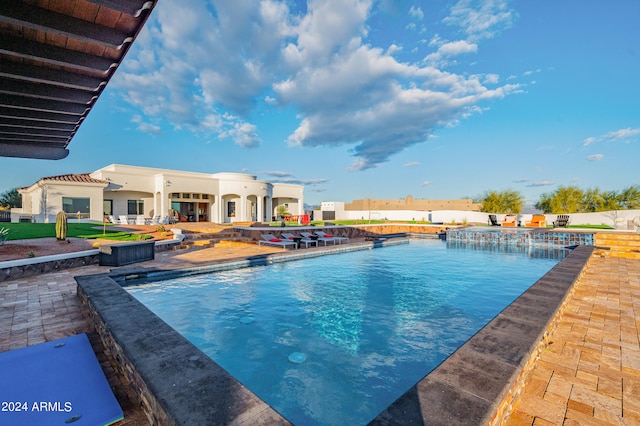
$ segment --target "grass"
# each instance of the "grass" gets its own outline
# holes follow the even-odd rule
[[[568,225],[568,228],[572,228],[591,229],[598,229],[609,230],[614,229],[614,228],[608,225],[602,224],[598,225],[585,224],[581,225]]]
[[[95,239],[99,238],[103,239],[125,241],[133,241],[152,238],[149,235],[137,234],[109,230],[110,224],[107,224],[105,228],[100,224],[94,223],[73,223],[69,220],[68,225],[67,236],[70,237],[88,239]],[[3,223],[1,227],[9,229],[8,240],[18,240],[53,237],[56,237],[55,228],[55,223],[46,224],[34,223]]]

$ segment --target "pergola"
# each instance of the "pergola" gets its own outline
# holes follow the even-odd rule
[[[69,154],[68,145],[89,113],[139,33],[158,0],[0,0],[0,156],[42,159],[63,159]]]

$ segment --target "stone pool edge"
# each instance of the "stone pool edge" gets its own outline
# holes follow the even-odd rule
[[[76,277],[78,292],[86,314],[95,325],[104,345],[142,400],[144,409],[152,424],[290,424],[287,420],[243,386],[208,357],[121,288],[125,280],[149,277],[153,279],[178,272],[133,267],[113,269],[111,273]],[[508,411],[519,382],[528,372],[536,357],[549,343],[547,337],[555,326],[555,320],[574,284],[583,272],[594,248],[581,245],[574,250],[432,372],[376,417],[370,424],[406,424],[411,421],[420,424],[490,424],[500,413]],[[183,274],[202,273],[372,248],[387,245],[407,243],[407,239],[393,239],[332,248],[314,253],[281,253],[183,270]]]
[[[143,410],[152,425],[195,424],[276,425],[290,425],[288,421],[142,304],[123,288],[127,281],[145,278],[156,280],[169,276],[198,274],[280,262],[399,244],[407,244],[410,240],[403,238],[329,247],[320,251],[285,252],[258,256],[238,261],[222,262],[180,270],[165,270],[135,266],[116,268],[106,273],[74,277],[77,283],[77,293],[85,315],[94,326],[104,346],[141,401]]]
[[[413,424],[436,425],[493,425],[510,412],[512,404],[521,389],[519,385],[531,371],[540,353],[550,344],[549,337],[554,329],[577,280],[581,277],[595,248],[591,246],[578,246],[511,304],[424,378],[378,415],[369,425],[390,425]]]

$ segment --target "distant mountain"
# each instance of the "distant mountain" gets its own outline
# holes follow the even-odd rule
[[[543,214],[542,210],[536,209],[534,205],[530,205],[526,204],[523,206],[522,213],[523,214]]]

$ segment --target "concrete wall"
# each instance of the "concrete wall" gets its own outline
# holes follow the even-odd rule
[[[408,210],[344,210],[338,209],[338,202],[335,206],[336,220],[377,220],[428,221],[434,223],[479,223],[483,224],[488,223],[488,213],[453,210],[428,211]],[[588,213],[580,213],[570,214],[570,224],[575,225],[607,225],[619,229],[633,229],[631,222],[635,217],[640,217],[640,210],[619,210],[619,211]],[[533,214],[522,214],[517,217],[523,223],[532,219]],[[558,216],[554,214],[546,214],[547,224],[551,225]],[[497,218],[500,223],[506,215],[497,213]]]

